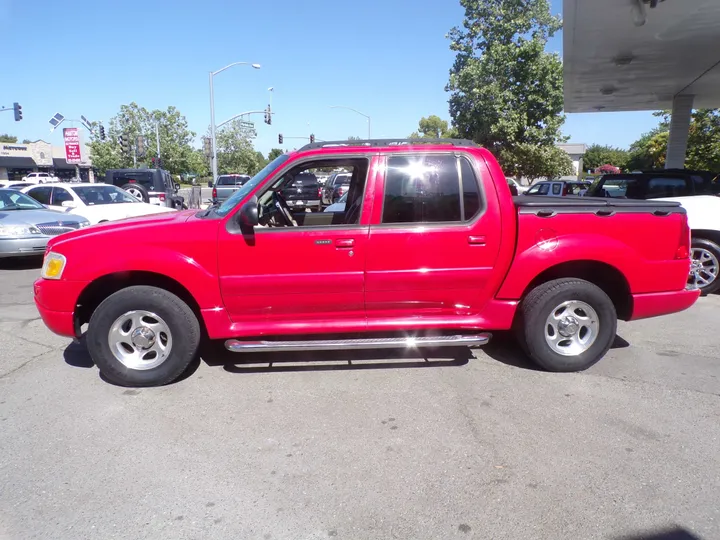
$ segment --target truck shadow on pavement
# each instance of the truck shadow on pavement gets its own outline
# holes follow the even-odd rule
[[[43,256],[33,256],[31,257],[18,257],[0,258],[0,270],[22,270],[41,269],[43,262]]]
[[[662,530],[651,533],[642,533],[628,536],[616,537],[615,540],[702,540],[700,537],[681,527],[676,527],[668,529]]]
[[[222,366],[226,372],[235,373],[306,372],[321,371],[454,367],[466,365],[474,357],[473,350],[467,347],[456,347],[417,349],[412,350],[402,349],[317,351],[298,352],[234,353],[226,350],[221,342],[205,342],[201,348],[200,355],[175,382],[179,382],[191,376],[203,361],[210,366]],[[536,371],[540,370],[527,357],[510,334],[497,333],[489,344],[479,349],[495,361],[518,368]],[[63,352],[64,361],[71,366],[81,368],[93,368],[94,364],[87,350],[83,336],[80,341],[70,343]],[[623,348],[631,345],[623,338],[617,336],[612,348]]]

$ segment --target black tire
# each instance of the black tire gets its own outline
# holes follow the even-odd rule
[[[200,324],[195,314],[186,303],[173,294],[163,289],[147,286],[133,286],[121,290],[111,295],[100,304],[91,317],[86,337],[89,353],[102,374],[110,381],[118,385],[140,387],[165,385],[173,381],[183,373],[197,354],[201,336]],[[115,321],[124,314],[134,310],[145,310],[155,314],[164,320],[170,331],[172,343],[167,359],[159,365],[150,369],[132,369],[123,364],[112,352],[109,342],[109,332]]]
[[[530,359],[547,371],[558,372],[570,372],[583,371],[596,363],[607,353],[615,339],[617,327],[617,315],[613,302],[602,289],[587,281],[575,278],[564,278],[550,281],[537,286],[523,299],[520,305],[515,331],[521,346]],[[545,337],[547,329],[546,322],[549,316],[564,302],[574,300],[584,302],[595,311],[599,320],[597,335],[594,342],[582,353],[571,356],[560,354],[551,348]]]
[[[143,202],[149,203],[149,194],[146,188],[140,184],[134,183],[129,183],[122,186],[121,189],[128,191],[131,189],[138,192],[141,196]]]
[[[700,249],[708,253],[716,259],[713,261],[705,261],[706,264],[714,264],[717,272],[720,259],[720,246],[716,243],[707,239],[697,237],[693,237],[691,245],[692,249],[696,250]],[[716,275],[707,285],[701,286],[697,285],[697,281],[694,270],[691,267],[688,283],[692,285],[698,286],[703,296],[717,292],[720,288],[720,276]],[[711,275],[703,271],[700,275],[706,279]],[[694,255],[692,260],[695,260]]]

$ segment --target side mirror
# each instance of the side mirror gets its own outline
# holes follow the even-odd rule
[[[174,189],[176,193],[180,190],[180,186],[181,187],[179,183],[175,182],[174,185]]]
[[[258,201],[257,197],[253,197],[245,203],[243,205],[238,212],[240,225],[245,228],[253,228],[259,224],[259,220]]]
[[[61,204],[62,207],[67,208],[76,208],[77,206],[75,202],[73,201],[63,201]]]

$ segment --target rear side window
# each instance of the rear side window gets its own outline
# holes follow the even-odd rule
[[[52,204],[57,206],[62,205],[63,202],[73,201],[73,197],[68,191],[63,188],[57,188],[57,187],[53,189],[52,198]]]
[[[477,179],[468,160],[450,155],[394,156],[388,159],[385,187],[382,224],[409,223],[459,222],[472,219],[481,209],[480,193]]]
[[[28,195],[37,201],[42,204],[49,205],[52,191],[52,187],[37,187],[39,188],[34,188],[28,191],[27,194]]]
[[[552,184],[552,191],[553,195],[559,195],[561,194],[561,190],[562,186],[561,184],[554,183],[556,184]]]
[[[154,173],[147,171],[127,172],[118,172],[114,174],[112,183],[117,186],[121,187],[129,183],[136,183],[141,185],[149,191],[165,191],[164,187],[160,186],[154,186]]]
[[[649,179],[647,187],[647,198],[675,197],[691,195],[690,189],[686,180],[682,178],[662,177],[654,177]]]

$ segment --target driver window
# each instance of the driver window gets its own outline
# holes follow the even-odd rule
[[[369,158],[346,158],[344,159],[325,159],[304,162],[290,169],[259,196],[259,227],[275,228],[292,227],[335,227],[350,226],[359,224],[363,199],[369,166]],[[347,175],[349,180],[331,187],[333,193],[323,198],[323,187],[317,178],[334,174]]]

